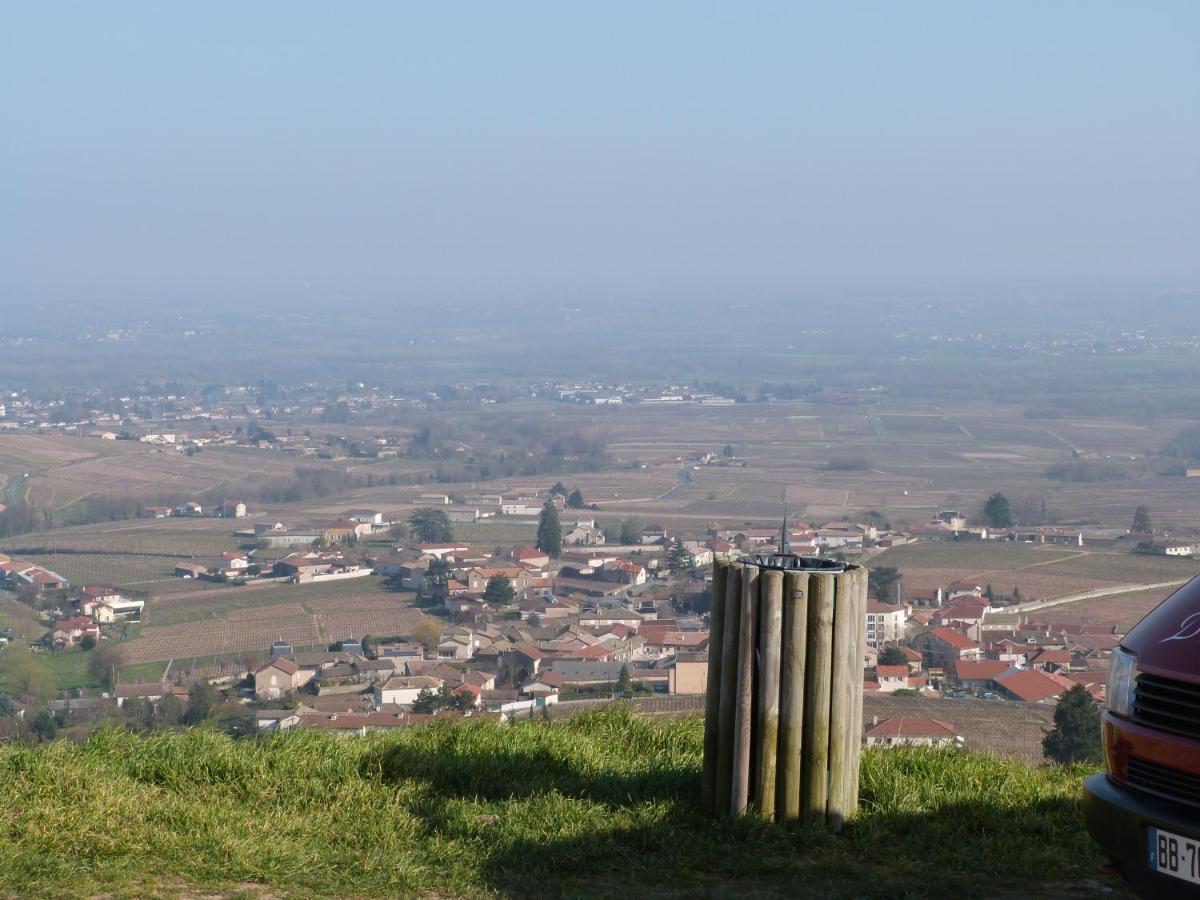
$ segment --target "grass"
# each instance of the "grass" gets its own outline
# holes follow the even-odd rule
[[[869,751],[863,759],[862,814],[840,835],[774,826],[752,819],[713,821],[698,810],[702,725],[698,718],[652,720],[618,709],[557,721],[502,725],[458,720],[350,741],[313,733],[284,734],[257,742],[235,742],[207,730],[139,737],[115,730],[99,732],[83,745],[60,742],[40,749],[0,746],[0,894],[134,897],[207,891],[311,897],[370,896],[522,897],[634,896],[850,897],[1057,896],[1094,878],[1102,859],[1084,832],[1079,809],[1081,770],[1041,768],[953,751]]]

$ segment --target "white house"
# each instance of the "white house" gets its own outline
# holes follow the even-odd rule
[[[439,690],[444,683],[441,679],[431,676],[417,675],[404,677],[399,676],[391,678],[383,683],[378,683],[372,688],[376,707],[391,704],[403,706],[411,706],[423,690]]]

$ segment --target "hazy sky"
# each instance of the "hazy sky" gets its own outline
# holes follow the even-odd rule
[[[298,298],[348,294],[473,299],[750,296],[783,300],[831,288],[1195,288],[1200,281],[1200,3],[1006,2],[759,3],[515,3],[15,2],[0,2],[0,284],[6,304],[30,291],[158,298],[204,295]]]

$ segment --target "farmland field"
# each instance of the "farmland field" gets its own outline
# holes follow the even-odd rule
[[[298,646],[322,645],[368,634],[385,635],[410,633],[425,617],[410,605],[413,594],[381,590],[377,578],[363,578],[322,584],[249,586],[154,597],[146,612],[147,623],[138,637],[122,646],[124,663],[133,665],[176,658],[234,656],[266,650],[275,639],[284,639]]]
[[[1174,592],[1177,588],[1163,588],[1158,590],[1138,592],[1069,603],[1049,608],[1032,614],[1034,618],[1046,622],[1075,625],[1080,624],[1116,624],[1122,632],[1126,631]]]
[[[992,586],[997,593],[1008,594],[1017,586],[1024,601],[1036,600],[1096,589],[1127,585],[1134,586],[1182,580],[1200,573],[1200,560],[1178,559],[1111,551],[1090,551],[1086,548],[1046,547],[1006,543],[991,544],[971,542],[903,545],[871,558],[870,566],[894,566],[901,571],[906,590],[965,585]],[[1034,617],[1051,622],[1132,625],[1175,589],[1161,588],[1073,602],[1034,613]]]

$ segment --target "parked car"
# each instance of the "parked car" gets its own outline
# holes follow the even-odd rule
[[[1085,780],[1087,828],[1137,893],[1144,898],[1194,897],[1200,894],[1200,578],[1192,579],[1138,623],[1112,653],[1102,725],[1105,771]]]

